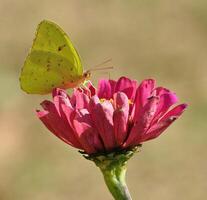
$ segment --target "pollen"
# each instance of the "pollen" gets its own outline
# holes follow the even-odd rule
[[[129,105],[133,105],[134,103],[130,98],[128,101]]]
[[[105,98],[101,98],[100,101],[100,103],[102,103],[106,101],[106,99]]]
[[[100,103],[105,103],[103,102],[108,101],[113,104],[113,102],[114,102],[112,98],[109,99],[109,100],[105,98],[101,98],[100,101]]]

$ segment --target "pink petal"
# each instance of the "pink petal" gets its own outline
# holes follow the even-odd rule
[[[137,119],[135,119],[135,125],[133,126],[128,138],[125,144],[123,145],[126,147],[137,144],[137,142],[139,142],[142,137],[142,136],[148,129],[149,128],[152,121],[156,112],[159,100],[159,97],[152,97],[148,99],[148,101],[144,107],[142,113],[140,113],[140,117],[139,115]]]
[[[104,79],[103,79],[99,81],[98,86],[98,97],[104,99],[108,99],[112,98],[112,94],[111,85],[109,81]]]
[[[53,129],[53,128],[50,124],[49,120],[47,120],[47,115],[50,113],[47,111],[42,110],[44,111],[42,111],[36,110],[37,117],[41,120],[48,129],[49,130],[54,133],[58,138],[59,136],[57,135],[59,135],[56,130],[57,129]],[[68,141],[65,142],[68,143]],[[60,139],[62,139],[61,137]]]
[[[83,114],[81,113],[77,115],[76,116],[73,122],[74,123],[74,127],[77,133],[79,140],[83,147],[86,152],[87,153],[89,154],[94,153],[98,151],[103,150],[103,146],[99,137],[97,130],[92,127],[91,122],[90,115],[87,113]]]
[[[53,133],[59,138],[65,142],[77,148],[81,149],[82,147],[78,141],[73,137],[73,132],[71,128],[65,122],[65,120],[62,120],[59,116],[57,112],[52,112],[55,111],[55,106],[51,104],[48,110],[49,111],[41,111],[37,112],[37,114],[40,119],[49,130]]]
[[[85,87],[86,88],[80,88],[80,87],[75,90],[79,90],[78,91],[83,93],[89,97],[92,96],[90,94],[90,90],[89,89]]]
[[[164,115],[160,121],[163,121],[169,118],[170,117],[179,117],[187,107],[189,105],[185,104],[181,104],[177,106],[172,109]]]
[[[67,106],[68,105],[63,104],[62,103],[60,107],[61,119],[64,120],[67,125],[73,130],[73,120],[75,116],[77,111],[76,110],[72,108]],[[76,137],[75,133],[71,134],[74,136],[75,139]]]
[[[89,97],[94,96],[96,93],[96,89],[91,82],[92,81],[87,81],[87,83],[85,84],[86,85],[80,88],[78,88],[79,91],[84,93],[85,94]]]
[[[127,109],[128,112],[129,108],[129,100],[126,94],[122,92],[119,92],[115,93],[113,98],[114,100],[115,109],[120,109],[118,108],[123,109]]]
[[[159,107],[158,105],[159,112],[163,114],[164,113],[173,105],[178,102],[178,98],[177,98],[176,94],[172,93],[167,93],[160,96],[160,98]]]
[[[54,96],[53,101],[56,109],[59,115],[61,116],[61,106],[62,104],[66,105],[72,109],[72,106],[68,97],[63,95],[56,95],[58,96]]]
[[[153,95],[156,96],[161,96],[161,95],[171,92],[167,89],[162,87],[158,87],[153,90]]]
[[[85,94],[84,93],[77,90],[75,92],[74,90],[73,96],[75,96],[76,102],[75,100],[75,105],[76,109],[78,109],[87,108],[89,103],[89,97]]]
[[[99,103],[95,105],[95,107],[92,111],[91,113],[93,122],[101,137],[104,144],[105,148],[107,151],[113,149],[115,146],[115,141],[113,127],[113,112],[114,110],[112,105],[109,101],[105,101],[101,104]]]
[[[70,98],[66,92],[65,90],[59,88],[55,88],[55,90],[54,88],[52,93],[53,97],[53,101],[58,112],[59,114],[60,105],[62,104],[66,104],[67,106],[72,107],[70,100]]]
[[[128,126],[127,125],[128,121],[129,109],[129,102],[128,98],[124,93],[120,92],[119,92],[114,95],[114,102],[116,110],[114,112],[113,117],[114,129],[115,139],[118,146],[119,146],[123,143],[126,138],[127,134],[127,130]]]
[[[71,96],[70,101],[71,104],[74,109],[76,106],[76,97],[75,93],[76,89],[75,88]]]
[[[137,90],[136,99],[136,104],[137,104],[142,107],[146,104],[148,98],[152,96],[152,92],[155,86],[155,80],[151,79],[147,79],[143,81],[142,81]]]
[[[150,140],[155,138],[159,136],[173,121],[175,121],[176,118],[169,118],[169,120],[163,121],[158,123],[151,127],[147,133],[143,134],[139,142],[142,142]]]
[[[113,80],[109,80],[109,82],[111,89],[111,96],[115,93],[115,89],[117,81]]]
[[[116,84],[115,91],[116,92],[124,90],[126,88],[132,87],[132,82],[129,78],[125,77],[120,77]]]
[[[97,93],[96,89],[90,81],[89,80],[87,88],[88,87],[89,88],[91,95],[92,96],[93,96]]]
[[[182,104],[177,106],[170,111],[156,124],[151,127],[145,134],[142,139],[142,142],[153,139],[157,137],[170,125],[181,115],[186,108],[187,106],[186,104]]]
[[[69,97],[66,92],[65,90],[59,88],[55,88],[54,90],[53,88],[52,94],[53,98],[56,96],[63,96],[67,98],[69,98]]]
[[[92,98],[91,96],[91,100],[90,98],[88,109],[91,114],[96,107],[96,105],[100,103],[100,100],[99,99],[95,94]]]
[[[39,118],[48,129],[49,130],[56,136],[63,141],[68,144],[72,146],[74,145],[64,136],[59,132],[58,128],[53,126],[53,120],[50,119],[52,118],[48,117],[49,113],[46,111],[37,111],[37,115]]]
[[[136,92],[137,86],[137,82],[133,80],[131,80],[125,77],[121,77],[117,82],[116,84],[115,91],[116,92],[123,92],[127,95],[129,99],[134,99],[135,94]]]
[[[177,103],[178,100],[176,94],[168,92],[169,93],[162,94],[160,97],[160,99],[156,114],[155,113],[155,118],[154,118],[152,123],[156,123],[159,119],[161,117],[167,112],[170,107],[176,103]]]
[[[136,109],[135,108],[134,118],[138,118],[136,117],[139,116],[142,111],[143,106],[144,107],[148,100],[148,98],[152,96],[152,92],[155,86],[155,80],[151,79],[147,79],[143,81],[142,82],[139,86],[136,93],[135,102],[134,101],[135,105]]]
[[[71,120],[70,118],[73,111],[73,109],[65,104],[57,105],[49,101],[43,101],[41,104],[43,108],[49,112],[47,116],[48,122],[52,123],[51,126],[55,128],[53,129],[57,129],[56,131],[61,137],[66,139],[76,147],[82,147],[76,139],[73,131],[71,127]],[[57,108],[58,106],[58,110]]]
[[[127,117],[125,112],[121,109],[114,111],[113,120],[114,125],[114,129],[115,139],[117,146],[120,146],[125,140],[127,136]]]
[[[44,109],[44,110],[57,114],[58,114],[58,112],[55,106],[54,107],[54,103],[50,102],[52,101],[45,100],[40,104]]]

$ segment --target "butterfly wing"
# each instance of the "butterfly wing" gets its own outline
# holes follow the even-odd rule
[[[21,73],[20,80],[21,88],[28,93],[39,94],[45,94],[51,92],[54,87],[66,88],[74,86],[77,81],[82,77],[83,73],[83,69],[81,63],[80,58],[77,52],[73,46],[69,38],[63,30],[57,25],[55,23],[44,20],[38,26],[35,38],[30,52],[26,59]]]

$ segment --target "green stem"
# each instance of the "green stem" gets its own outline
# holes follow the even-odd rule
[[[86,154],[83,152],[81,152],[85,158],[94,162],[100,169],[101,170],[104,177],[105,182],[109,190],[113,196],[115,200],[132,200],[128,189],[125,181],[126,169],[127,161],[133,156],[135,152],[138,152],[141,146],[142,145],[138,145],[130,149],[118,150],[108,153],[98,153],[91,155]]]
[[[126,167],[126,166],[113,166],[109,169],[101,169],[102,172],[104,177],[105,182],[109,190],[113,196],[115,200],[132,200],[132,198],[131,197],[125,181]]]

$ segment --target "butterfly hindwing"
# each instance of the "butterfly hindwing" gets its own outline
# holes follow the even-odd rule
[[[26,60],[23,68],[23,72],[21,78],[22,86],[23,88],[27,88],[27,92],[29,93],[40,94],[45,94],[51,92],[54,87],[66,88],[66,86],[68,82],[74,82],[79,78],[76,73],[75,69],[71,63],[70,64],[69,60],[64,57],[59,56],[53,53],[44,51],[32,51],[28,56]]]

